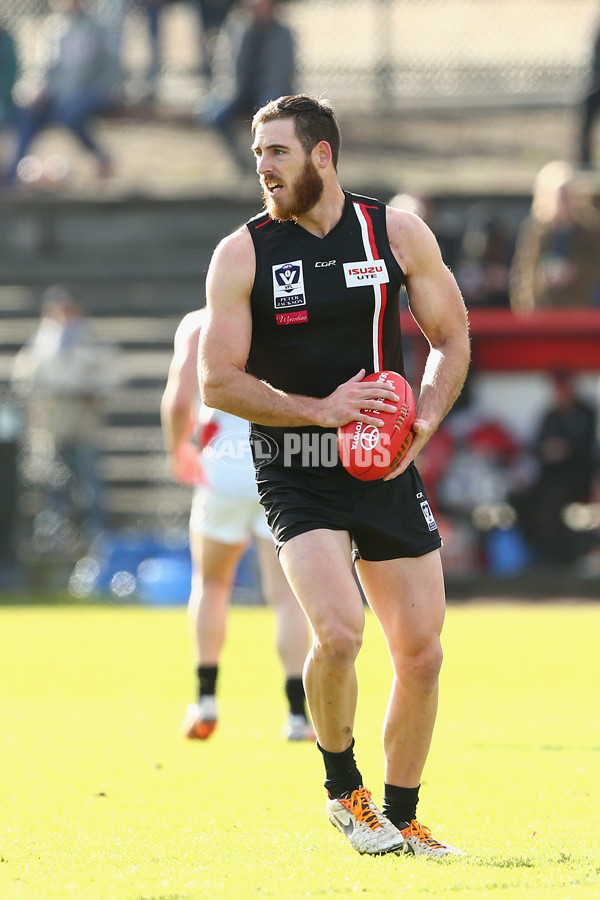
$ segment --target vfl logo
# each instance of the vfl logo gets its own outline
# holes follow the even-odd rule
[[[306,305],[304,288],[302,260],[272,266],[274,306],[276,310],[283,310]]]
[[[433,513],[429,504],[427,500],[420,501],[421,508],[429,530],[432,531],[436,530],[437,527]],[[421,491],[417,496],[417,498],[422,495]]]
[[[380,259],[375,260],[369,260],[347,263],[343,265],[347,287],[359,287],[368,284],[384,284],[389,282],[389,278],[385,261]]]
[[[284,291],[288,293],[292,291],[295,284],[297,284],[300,276],[300,267],[298,264],[288,263],[278,267],[274,267],[274,275],[279,286],[283,288]]]

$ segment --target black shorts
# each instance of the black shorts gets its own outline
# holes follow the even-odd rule
[[[369,483],[362,482],[345,490],[330,489],[319,480],[297,477],[260,479],[258,485],[260,498],[279,551],[285,542],[302,533],[321,528],[347,531],[352,539],[354,558],[376,561],[406,557],[418,557],[441,547],[442,543],[421,478],[413,463],[402,475],[388,482],[380,480]]]

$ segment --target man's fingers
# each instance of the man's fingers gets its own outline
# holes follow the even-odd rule
[[[375,396],[373,395],[365,397],[359,394],[356,398],[353,398],[353,402],[359,403],[362,409],[383,409],[387,412],[396,412],[399,397],[392,391],[384,394],[379,393]]]
[[[373,425],[379,427],[383,427],[385,423],[382,419],[376,418],[367,414],[360,412],[362,413],[357,414],[352,421],[358,421],[364,424]]]
[[[349,379],[349,383],[352,382],[360,382],[364,379],[366,372],[366,371],[363,367],[357,374],[353,376]]]
[[[383,479],[385,481],[394,479],[403,473],[414,460],[428,440],[429,436],[420,421],[415,420],[413,427],[413,438],[410,446],[406,453],[399,462]]]

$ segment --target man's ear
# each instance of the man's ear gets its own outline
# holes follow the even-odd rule
[[[330,144],[326,141],[323,140],[318,142],[313,149],[313,157],[316,165],[321,168],[325,169],[332,159],[332,153]]]

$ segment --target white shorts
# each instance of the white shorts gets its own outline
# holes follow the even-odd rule
[[[244,543],[253,537],[271,539],[272,537],[263,508],[258,499],[258,495],[253,499],[243,499],[227,496],[204,487],[196,487],[193,494],[190,518],[190,531],[201,534],[216,541],[231,545]]]

